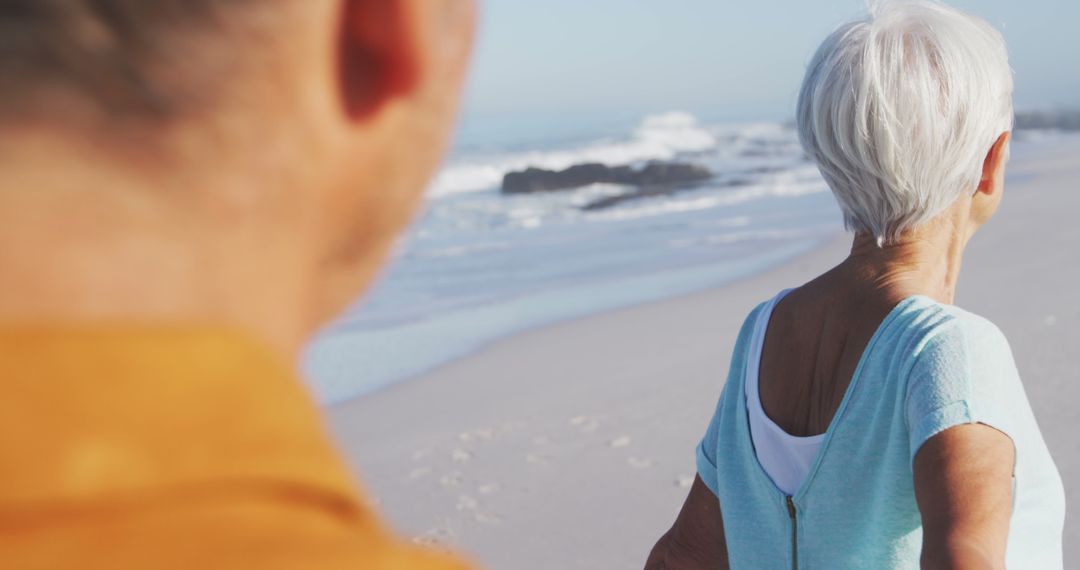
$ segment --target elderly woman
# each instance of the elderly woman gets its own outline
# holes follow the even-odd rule
[[[994,214],[1002,198],[1012,119],[1012,78],[1002,37],[983,21],[929,0],[879,4],[867,18],[844,25],[825,40],[810,64],[798,101],[797,126],[802,144],[830,186],[855,237],[849,258],[803,286],[785,290],[752,310],[738,336],[727,382],[697,453],[698,477],[673,527],[654,547],[646,568],[830,569],[944,568],[1062,569],[1063,486],[1030,408],[1005,336],[992,322],[952,305],[964,248],[974,233]]]

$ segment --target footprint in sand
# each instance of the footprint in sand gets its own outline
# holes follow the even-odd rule
[[[490,483],[479,486],[477,489],[478,493],[485,495],[491,495],[499,491],[500,487],[498,483]]]
[[[656,463],[654,459],[646,458],[631,457],[626,461],[629,465],[637,469],[643,469],[652,467]]]
[[[472,454],[468,451],[460,448],[454,450],[451,454],[452,460],[456,463],[466,463],[472,458]]]
[[[431,473],[432,469],[426,466],[416,468],[409,472],[408,477],[411,480],[416,480],[424,477]]]
[[[430,448],[424,448],[413,451],[412,458],[415,462],[416,461],[423,459],[431,455],[433,450]]]
[[[687,488],[691,487],[697,475],[691,472],[690,474],[684,474],[677,477],[674,483],[676,487],[683,488]]]
[[[452,541],[455,536],[451,529],[440,527],[436,527],[430,529],[422,535],[413,537],[412,541],[417,544],[429,547],[436,547],[448,544]]]
[[[475,521],[485,524],[497,524],[502,521],[497,516],[487,513],[481,511],[479,501],[472,497],[467,495],[460,495],[456,507],[458,511],[467,512],[471,512]]]
[[[551,442],[549,438],[545,436],[537,436],[532,438],[532,443],[536,445],[546,446],[550,444]]]
[[[614,439],[609,442],[609,446],[613,448],[620,448],[629,446],[631,442],[631,438],[628,436],[621,436]]]
[[[495,434],[494,430],[489,428],[482,428],[460,433],[458,437],[459,440],[466,443],[470,443],[482,441],[488,441],[492,440]]]
[[[547,458],[538,454],[528,453],[525,458],[527,463],[538,465],[545,465],[548,463]]]
[[[486,513],[476,512],[474,515],[475,520],[483,524],[497,524],[501,523],[501,519],[497,516]]]
[[[419,536],[413,537],[412,542],[423,547],[430,548],[439,546],[445,543],[434,536],[424,535]]]
[[[568,419],[568,425],[575,427],[582,433],[592,433],[596,431],[600,424],[599,420],[593,417],[582,415],[581,415]]]
[[[442,486],[447,488],[460,486],[464,479],[462,473],[456,471],[448,473],[444,475],[439,479]]]
[[[478,508],[479,502],[474,498],[467,495],[460,495],[456,507],[458,511],[474,511]]]

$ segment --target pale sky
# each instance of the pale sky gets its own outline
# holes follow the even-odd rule
[[[613,122],[671,109],[686,110],[712,120],[733,121],[790,119],[797,91],[806,64],[815,48],[834,27],[861,12],[864,0],[481,0],[481,27],[466,100],[466,125],[504,122],[526,127]],[[1080,108],[1080,34],[1075,31],[1080,18],[1080,0],[952,0],[951,4],[987,19],[1005,34],[1017,80],[1016,103],[1018,108]]]

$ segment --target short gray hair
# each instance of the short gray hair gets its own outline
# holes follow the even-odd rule
[[[871,6],[868,16],[841,26],[824,41],[811,61],[800,92],[796,120],[800,141],[836,196],[848,230],[873,234],[879,246],[896,241],[903,232],[934,218],[964,194],[976,192],[987,153],[1000,135],[1013,129],[1013,79],[1003,37],[985,21],[932,0],[886,0]]]

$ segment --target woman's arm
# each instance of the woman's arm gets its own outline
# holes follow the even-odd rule
[[[686,500],[672,528],[662,536],[652,550],[645,565],[645,570],[728,570],[729,568],[721,511],[718,499],[708,488],[700,478],[696,477]]]
[[[1002,432],[983,424],[967,424],[948,429],[927,440],[917,453],[914,462],[914,486],[923,526],[923,545],[921,564],[923,570],[1005,569],[1005,551],[1012,505],[1012,480],[1015,456],[1012,440]]]

